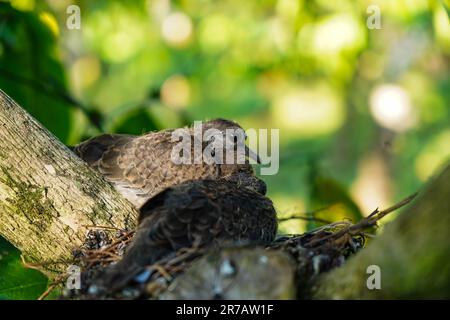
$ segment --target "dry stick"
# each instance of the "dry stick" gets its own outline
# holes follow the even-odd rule
[[[57,283],[56,283],[49,285],[45,292],[40,295],[37,299],[38,300],[42,300],[46,298],[50,293],[57,285]]]
[[[124,230],[113,226],[109,226],[93,225],[83,225],[83,227],[95,229],[104,229],[111,230],[124,231]]]
[[[311,234],[316,233],[320,231],[326,230],[330,230],[332,228],[344,225],[347,226],[351,226],[352,224],[351,222],[347,221],[337,221],[335,222],[329,223],[329,224],[318,227],[307,232],[305,233],[307,234]]]
[[[87,251],[87,255],[85,259],[88,263],[86,268],[88,269],[94,265],[94,264],[100,260],[103,260],[100,262],[109,262],[116,261],[121,257],[109,251],[118,245],[122,243],[126,243],[131,240],[130,236],[134,234],[135,230],[132,230],[127,232],[106,247],[100,249],[92,250]],[[102,255],[107,255],[115,257],[110,259],[102,258],[97,258]]]
[[[50,293],[51,291],[55,289],[55,287],[62,283],[68,276],[68,274],[63,274],[59,276],[48,286],[48,287],[38,298],[37,300],[42,300],[46,298]]]
[[[66,276],[65,274],[63,278],[62,276],[61,279],[56,280],[50,285],[48,287],[45,292],[40,295],[37,300],[42,300],[46,298],[50,293],[50,292],[54,290],[56,286],[63,282]]]
[[[111,248],[121,243],[122,242],[126,242],[130,240],[129,237],[130,236],[133,234],[134,234],[135,230],[130,230],[132,231],[129,231],[124,234],[118,239],[109,245],[108,248]]]
[[[89,252],[90,254],[103,253],[111,249],[117,245],[123,242],[126,242],[130,240],[129,237],[131,235],[136,231],[134,230],[132,230],[127,232],[121,236],[116,240],[107,246],[103,248],[94,250],[92,250]]]
[[[185,269],[180,266],[176,266],[177,263],[181,262],[185,259],[189,258],[190,256],[203,251],[195,247],[185,248],[179,250],[178,252],[182,252],[178,256],[168,259],[169,258],[164,258],[151,265],[147,266],[145,269],[149,271],[154,270],[156,271],[169,282],[173,280],[173,274],[174,274]]]
[[[96,262],[97,257],[101,255],[108,256],[111,258],[119,260],[122,257],[118,255],[108,251],[105,251],[100,253],[96,253],[94,257],[87,257],[87,260]]]
[[[377,213],[375,218],[376,220],[377,221],[381,219],[385,216],[391,212],[396,210],[407,204],[413,200],[418,194],[418,192],[416,192],[403,200],[397,204],[387,209]]]
[[[37,270],[41,272],[42,272],[42,268],[50,265],[61,264],[66,264],[71,262],[73,260],[71,260],[51,261],[38,263],[31,263],[26,261],[25,258],[23,254],[20,255],[20,256],[22,264],[26,268]]]
[[[364,218],[359,222],[330,235],[313,241],[307,244],[308,247],[314,247],[317,243],[321,243],[326,240],[330,240],[337,239],[348,233],[352,234],[353,232],[362,230],[372,226],[376,225],[377,221],[384,217],[388,214],[400,208],[409,203],[416,197],[418,193],[416,192],[401,201],[393,206],[389,208],[379,212],[378,209],[371,213],[368,217]]]

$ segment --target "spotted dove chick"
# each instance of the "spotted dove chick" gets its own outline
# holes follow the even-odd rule
[[[185,182],[168,188],[145,203],[140,210],[140,223],[132,243],[121,261],[109,268],[96,284],[101,288],[114,291],[123,287],[131,279],[144,270],[145,266],[150,265],[182,248],[191,248],[222,247],[234,244],[269,244],[274,238],[277,231],[276,213],[270,199],[255,190],[265,189],[259,185],[265,183],[254,176],[243,175],[234,181],[221,180],[198,180]]]
[[[177,164],[171,161],[172,150],[179,141],[172,141],[172,135],[175,129],[169,129],[157,132],[152,132],[139,136],[119,134],[104,134],[90,139],[76,146],[73,150],[80,157],[91,167],[103,174],[115,187],[120,193],[138,208],[154,195],[168,187],[188,180],[201,179],[216,179],[224,177],[230,177],[237,173],[253,174],[253,170],[247,158],[243,164],[222,164],[216,163],[208,164],[203,161],[199,164]],[[225,138],[227,129],[242,129],[237,123],[222,119],[217,119],[203,123],[202,129],[203,133],[208,129],[217,129]],[[200,143],[202,150],[209,144],[202,141],[198,142],[199,138],[194,135],[194,127],[188,128],[191,139],[191,154],[194,155],[194,143]],[[245,146],[245,156],[259,160],[253,152]],[[236,140],[230,145],[236,150]]]

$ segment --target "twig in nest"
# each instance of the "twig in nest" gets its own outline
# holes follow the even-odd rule
[[[133,235],[135,231],[133,230],[122,235],[110,244],[100,249],[90,250],[86,251],[86,257],[83,259],[88,263],[86,268],[88,269],[92,267],[95,263],[100,262],[100,263],[105,262],[113,262],[121,259],[121,257],[114,252],[117,246],[123,243],[127,243],[131,240]],[[106,258],[107,255],[110,258]]]
[[[131,237],[134,233],[135,231],[133,230],[128,232],[127,232],[121,236],[115,241],[110,244],[110,245],[105,248],[105,250],[107,250],[123,242],[128,243],[126,242],[130,241]]]
[[[330,231],[332,232],[337,229],[342,230],[339,228],[351,226],[353,224],[349,221],[335,221],[337,222],[333,222],[326,225],[321,226],[309,231],[309,232],[306,233],[317,233],[321,231]]]
[[[124,230],[113,226],[109,226],[93,225],[83,225],[83,227],[95,229],[100,229],[113,230],[122,231]]]
[[[162,276],[169,284],[177,274],[185,271],[189,267],[196,257],[204,253],[204,250],[194,246],[189,248],[183,248],[177,251],[177,255],[174,257],[167,257],[160,260],[153,264],[146,267],[147,272],[153,270],[158,272],[155,278],[150,282],[154,281]]]
[[[95,262],[99,260],[100,259],[107,259],[106,255],[107,256],[109,256],[109,260],[120,260],[122,257],[112,252],[106,251],[102,251],[104,252],[97,252],[93,254],[86,258],[86,260]],[[105,256],[101,258],[98,257],[101,256]]]
[[[313,247],[321,244],[325,241],[337,239],[347,234],[354,235],[361,232],[363,230],[376,225],[377,222],[388,214],[404,206],[412,201],[417,195],[417,193],[414,193],[393,206],[389,208],[382,211],[378,211],[377,209],[365,218],[361,219],[358,223],[350,225],[336,232],[324,237],[317,239],[313,240],[307,244],[307,247]]]

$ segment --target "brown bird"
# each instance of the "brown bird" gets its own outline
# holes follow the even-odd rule
[[[216,180],[201,180],[189,181],[168,188],[145,203],[140,210],[139,224],[134,238],[122,260],[108,269],[99,279],[96,283],[97,287],[110,292],[120,289],[145,268],[150,265],[182,248],[191,248],[222,247],[234,244],[268,244],[274,239],[277,231],[276,213],[271,201],[257,190],[265,189],[265,183],[254,176],[245,174],[239,174],[231,181],[222,179]]]
[[[229,177],[237,173],[242,172],[253,175],[253,170],[248,160],[248,156],[259,162],[257,155],[244,145],[246,158],[244,164],[224,164],[216,163],[208,164],[201,160],[201,163],[177,164],[172,161],[172,151],[179,141],[173,141],[174,128],[161,131],[152,132],[139,136],[120,134],[105,134],[89,139],[71,149],[90,166],[104,175],[115,187],[120,193],[137,207],[139,207],[154,195],[168,187],[188,180],[201,179],[217,179],[223,177]],[[209,129],[217,129],[221,134],[223,141],[230,138],[226,135],[226,129],[242,129],[238,124],[232,121],[220,119],[203,122],[202,133]],[[191,153],[194,154],[194,145],[200,143],[202,152],[213,139],[205,142],[202,138],[194,135],[194,127],[188,129],[191,141]],[[235,137],[229,146],[224,143],[224,153],[231,145],[232,151],[237,151],[237,141]]]

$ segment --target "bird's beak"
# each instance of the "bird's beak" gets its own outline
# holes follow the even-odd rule
[[[247,146],[245,146],[245,149],[246,155],[249,159],[253,159],[255,161],[259,164],[261,164],[261,160],[257,153],[256,153]]]

